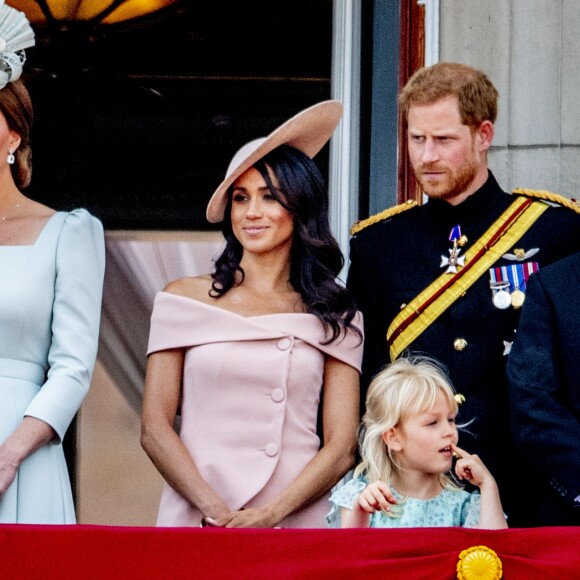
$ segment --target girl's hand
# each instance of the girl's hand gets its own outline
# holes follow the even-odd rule
[[[388,485],[380,480],[371,483],[361,492],[357,500],[359,508],[368,513],[372,514],[380,510],[391,511],[390,504],[396,504],[397,501]]]
[[[475,527],[483,529],[502,529],[507,528],[507,524],[502,507],[498,489],[494,478],[477,455],[471,455],[457,446],[452,444],[452,451],[459,457],[455,467],[455,471],[459,479],[465,479],[475,486],[479,487],[481,496],[480,515],[479,523]]]
[[[495,481],[493,477],[489,471],[478,456],[474,454],[472,455],[453,444],[452,445],[452,451],[459,457],[455,466],[455,472],[460,480],[464,479],[473,485],[480,487],[489,481]]]

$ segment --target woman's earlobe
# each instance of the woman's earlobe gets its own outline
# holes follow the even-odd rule
[[[20,145],[21,141],[21,137],[16,133],[12,131],[11,133],[10,144],[10,148],[14,150],[16,150]]]

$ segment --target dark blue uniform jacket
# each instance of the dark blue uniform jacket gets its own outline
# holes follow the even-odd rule
[[[513,434],[518,450],[526,456],[532,468],[524,479],[540,486],[530,516],[537,525],[580,525],[580,252],[542,270],[531,279],[518,330],[508,361],[508,372]]]

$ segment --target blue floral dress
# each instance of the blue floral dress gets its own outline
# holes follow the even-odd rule
[[[405,498],[392,488],[395,497],[399,503],[393,507],[393,514],[397,517],[391,517],[380,511],[376,512],[371,516],[370,527],[381,528],[422,527],[473,527],[478,524],[480,513],[480,496],[478,492],[470,493],[463,490],[444,489],[437,497],[427,500],[412,498]],[[354,503],[361,492],[369,483],[365,477],[359,477],[350,480],[332,493],[330,500],[332,507],[326,519],[329,527],[340,527],[340,508],[352,509]]]

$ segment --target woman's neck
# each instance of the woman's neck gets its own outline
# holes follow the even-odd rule
[[[290,280],[290,267],[289,260],[280,260],[278,256],[263,256],[252,254],[247,256],[243,255],[240,265],[244,272],[244,277],[243,284],[246,288],[255,290],[260,293],[283,292],[289,292],[293,290]]]
[[[244,271],[244,277],[242,282],[235,285],[218,299],[222,307],[244,316],[252,316],[282,313],[301,313],[306,311],[299,293],[294,290],[290,281],[290,265],[278,259],[274,260],[260,259],[253,254],[243,258],[240,264]]]
[[[14,183],[11,174],[7,175],[5,171],[0,172],[0,216],[4,215],[9,212],[18,204],[24,200],[24,196],[18,189]],[[5,169],[9,172],[9,168]]]
[[[439,474],[433,474],[407,471],[405,472],[399,472],[394,474],[391,480],[392,485],[398,493],[404,496],[423,500],[432,499],[440,494],[442,490],[442,487]]]

